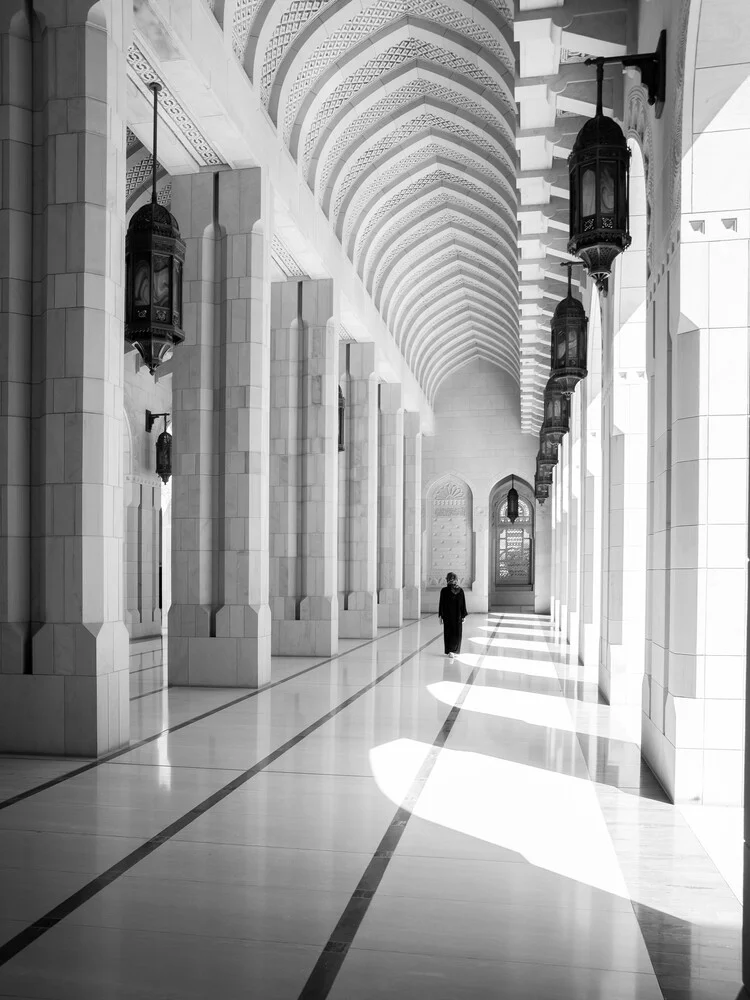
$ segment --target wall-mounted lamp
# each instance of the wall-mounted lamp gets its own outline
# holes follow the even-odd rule
[[[600,291],[606,292],[607,280],[616,257],[630,246],[628,198],[630,152],[624,134],[614,119],[604,116],[602,98],[604,64],[617,63],[640,70],[642,84],[647,88],[649,104],[655,105],[655,114],[658,119],[663,111],[666,87],[666,31],[661,31],[656,51],[647,54],[619,57],[599,57],[587,59],[586,65],[596,64],[597,70],[597,101],[595,117],[587,121],[579,132],[569,158],[570,234],[567,251],[581,258]]]
[[[153,413],[146,409],[146,430],[149,434],[156,419],[164,417],[164,429],[156,440],[156,471],[165,485],[171,476],[172,472],[171,450],[172,446],[172,436],[167,430],[167,419],[170,413]]]
[[[550,379],[556,383],[564,395],[571,396],[578,382],[587,376],[587,336],[588,320],[582,302],[573,295],[571,272],[573,266],[578,266],[578,262],[566,261],[561,265],[568,268],[568,295],[558,303],[551,321],[551,366]]]

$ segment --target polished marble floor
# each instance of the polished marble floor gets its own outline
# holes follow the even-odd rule
[[[323,1000],[543,1000],[735,1000],[739,989],[740,904],[730,885],[735,869],[712,860],[712,817],[671,807],[640,757],[631,723],[597,698],[596,685],[569,659],[546,618],[492,613],[467,619],[462,653],[453,661],[445,657],[435,616],[380,635],[375,642],[344,641],[339,656],[329,661],[276,658],[273,684],[259,692],[206,689],[155,691],[135,682],[131,748],[98,762],[0,758],[0,997],[21,1000]]]

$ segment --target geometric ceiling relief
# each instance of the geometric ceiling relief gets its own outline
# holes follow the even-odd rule
[[[519,247],[517,121],[512,4],[504,0],[236,0],[229,29],[236,54],[297,165],[300,183],[307,184],[429,401],[447,373],[478,357],[520,379]],[[535,252],[533,242],[525,243],[527,253]]]
[[[438,115],[421,103],[415,108],[407,109],[395,115],[386,126],[381,126],[357,146],[357,157],[353,164],[349,162],[349,151],[341,152],[340,168],[333,172],[329,184],[331,195],[330,207],[326,198],[323,202],[334,222],[353,189],[357,190],[372,177],[385,179],[391,165],[407,148],[422,143],[425,138],[439,137],[453,147],[475,153],[488,170],[494,168],[497,183],[515,208],[517,201],[516,190],[507,177],[507,173],[514,168],[514,154],[500,147],[496,139],[490,136],[485,128],[470,121],[459,119],[447,111]]]
[[[497,137],[498,141],[515,158],[514,116],[479,89],[466,93],[469,82],[463,79],[460,86],[450,85],[443,68],[420,60],[399,69],[398,86],[381,79],[375,88],[368,88],[359,95],[355,105],[347,104],[329,122],[315,146],[306,177],[316,194],[326,187],[331,173],[340,157],[348,162],[378,124],[389,123],[398,109],[408,110],[425,104],[434,109],[451,109],[463,119],[473,122],[480,132],[484,130]],[[384,90],[390,91],[386,97],[382,96]]]
[[[431,164],[439,165],[454,172],[462,171],[467,175],[493,186],[495,191],[504,186],[505,178],[499,170],[479,154],[471,156],[471,151],[449,142],[437,141],[434,136],[430,135],[399,149],[379,170],[373,171],[372,177],[362,181],[356,189],[350,190],[338,213],[331,213],[331,220],[344,246],[348,246],[353,229],[360,226],[360,217],[388,190],[414,176],[417,170]],[[512,203],[512,192],[508,192],[511,196],[506,203],[509,210]],[[514,213],[509,211],[512,219]]]

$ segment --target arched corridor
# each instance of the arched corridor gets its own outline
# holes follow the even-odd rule
[[[0,0],[0,997],[43,1000],[368,997],[531,1000],[552,993],[589,1000],[733,1000],[750,990],[750,917],[743,920],[750,749],[747,732],[750,306],[750,4],[738,0]],[[459,657],[440,656],[440,594],[455,574],[469,614]]]

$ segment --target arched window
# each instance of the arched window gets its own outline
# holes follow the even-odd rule
[[[534,510],[532,499],[519,490],[519,513],[515,522],[511,522],[507,516],[507,483],[495,490],[492,506],[492,529],[491,536],[493,541],[492,562],[492,580],[493,590],[509,587],[527,587],[533,585],[533,568]]]

